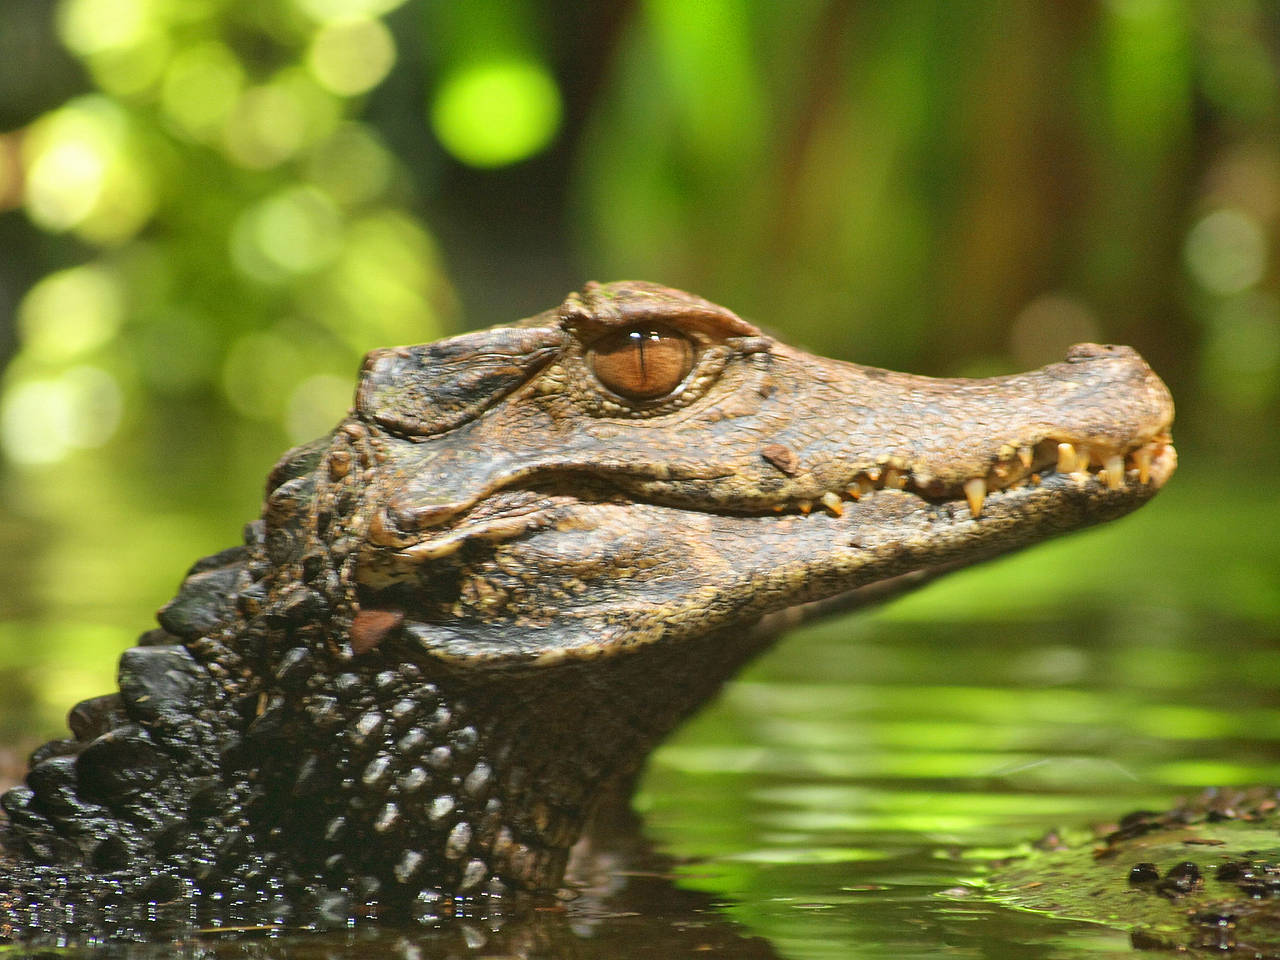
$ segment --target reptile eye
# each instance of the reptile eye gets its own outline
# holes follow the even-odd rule
[[[681,384],[692,368],[694,359],[694,346],[687,337],[667,327],[655,325],[621,331],[604,337],[593,344],[588,354],[589,365],[602,384],[617,395],[633,400],[653,400],[669,394]]]

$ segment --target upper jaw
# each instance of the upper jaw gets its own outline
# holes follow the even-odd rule
[[[1152,481],[1152,464],[1166,456],[1174,407],[1167,388],[1132,349],[1085,344],[1072,348],[1065,361],[1023,374],[979,380],[948,380],[895,373],[817,357],[778,344],[742,363],[726,387],[667,417],[634,421],[590,417],[568,405],[542,407],[526,402],[500,407],[464,427],[465,435],[423,445],[387,441],[385,454],[396,466],[374,494],[381,502],[371,528],[378,546],[431,553],[441,539],[461,544],[471,512],[504,489],[601,489],[646,502],[714,513],[806,512],[820,507],[839,513],[843,504],[883,489],[905,490],[932,501],[968,501],[976,516],[990,492],[1040,482],[1047,473],[1090,474],[1111,490]]]

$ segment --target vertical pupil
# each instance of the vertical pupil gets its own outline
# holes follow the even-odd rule
[[[645,358],[645,339],[656,341],[660,339],[660,335],[655,331],[644,332],[637,330],[629,331],[628,336],[637,349],[639,372],[642,381],[647,377]]]
[[[593,371],[605,387],[628,398],[646,400],[655,399],[669,393],[677,387],[693,366],[694,354],[690,340],[676,331],[657,326],[626,329],[605,337],[596,342],[589,351],[588,358]]]

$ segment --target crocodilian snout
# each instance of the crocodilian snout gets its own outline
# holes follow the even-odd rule
[[[1072,347],[1064,360],[1025,373],[982,379],[937,378],[893,372],[817,357],[784,346],[777,349],[778,414],[769,431],[770,445],[762,456],[787,473],[785,507],[840,509],[839,503],[862,499],[882,489],[904,490],[932,501],[967,500],[976,515],[988,492],[1041,481],[1049,472],[1094,472],[1103,485],[1113,489],[1129,481],[1149,482],[1152,463],[1168,442],[1174,406],[1168,390],[1135,350],[1127,347],[1082,344]],[[767,473],[744,459],[746,472]]]

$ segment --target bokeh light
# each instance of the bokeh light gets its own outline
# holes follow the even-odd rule
[[[440,315],[452,309],[452,291],[443,280],[442,266],[434,242],[418,223],[400,211],[380,209],[351,222],[340,257],[313,288],[309,305],[315,316],[354,349],[363,353],[371,343],[389,344],[430,341],[444,333]]]
[[[1267,261],[1267,244],[1265,232],[1256,219],[1238,209],[1225,208],[1211,212],[1194,225],[1187,238],[1185,252],[1187,264],[1194,278],[1208,291],[1221,295],[1239,293],[1256,285],[1263,277]]]
[[[108,162],[106,151],[87,137],[67,137],[60,139],[38,154],[30,166],[27,181],[27,206],[34,221],[48,229],[55,231],[69,229],[84,220],[93,209],[102,193]]]
[[[331,136],[315,146],[308,158],[307,171],[311,180],[337,203],[347,205],[363,203],[377,198],[386,190],[392,178],[394,161],[388,150],[369,129],[360,124],[348,122],[339,126]]]
[[[517,162],[537,153],[550,143],[558,129],[562,111],[559,91],[553,78],[544,66],[532,61],[511,60],[505,61],[469,63],[458,66],[443,78],[431,104],[430,117],[433,130],[443,146],[460,161],[476,167],[493,168]]]
[[[125,314],[124,293],[119,276],[102,264],[88,264],[50,274],[37,283],[23,298],[18,311],[18,325],[24,349],[30,359],[47,363],[61,363],[89,352],[111,340],[118,331]]]
[[[40,119],[32,128],[24,144],[26,171],[24,199],[28,214],[37,225],[54,232],[74,230],[85,238],[98,243],[115,243],[130,237],[149,219],[155,204],[144,161],[129,149],[129,121],[119,106],[104,97],[92,96],[76,100]]]
[[[161,93],[161,108],[183,134],[196,139],[209,139],[219,131],[235,106],[244,81],[243,69],[232,53],[221,42],[209,41],[189,47],[173,58],[164,77]]]
[[[166,28],[170,9],[169,0],[66,0],[59,6],[59,30],[66,47],[82,56],[98,84],[106,92],[120,96],[130,96],[147,89],[158,80],[172,51],[172,42]]]
[[[148,25],[155,13],[150,0],[67,0],[59,6],[58,26],[62,40],[69,49],[80,54],[92,54],[136,45],[148,30]]]
[[[381,21],[376,19],[350,19],[327,23],[314,35],[308,54],[308,65],[314,77],[326,89],[336,94],[350,96],[365,93],[383,80],[395,62],[396,51],[391,33]]]
[[[245,89],[230,112],[224,131],[224,140],[227,153],[234,162],[249,169],[267,169],[275,167],[294,156],[300,149],[329,135],[339,122],[340,114],[338,103],[333,96],[318,85],[307,71],[292,68],[282,72],[270,82]]]
[[[238,99],[229,117],[225,130],[225,144],[228,155],[242,166],[255,169],[266,169],[277,165],[292,156],[301,146],[306,132],[302,106],[293,92],[278,84],[269,84],[246,89]]]
[[[75,449],[101,446],[108,441],[118,425],[122,409],[121,391],[115,377],[98,367],[83,365],[70,368],[58,376],[25,380],[6,392],[0,406],[0,444],[10,461],[28,465],[56,463]]]
[[[267,198],[243,214],[234,229],[232,239],[232,254],[235,262],[245,274],[265,282],[278,282],[294,275],[311,273],[330,262],[340,252],[342,241],[342,218],[334,204],[322,191],[310,186],[300,185],[287,188]]]

